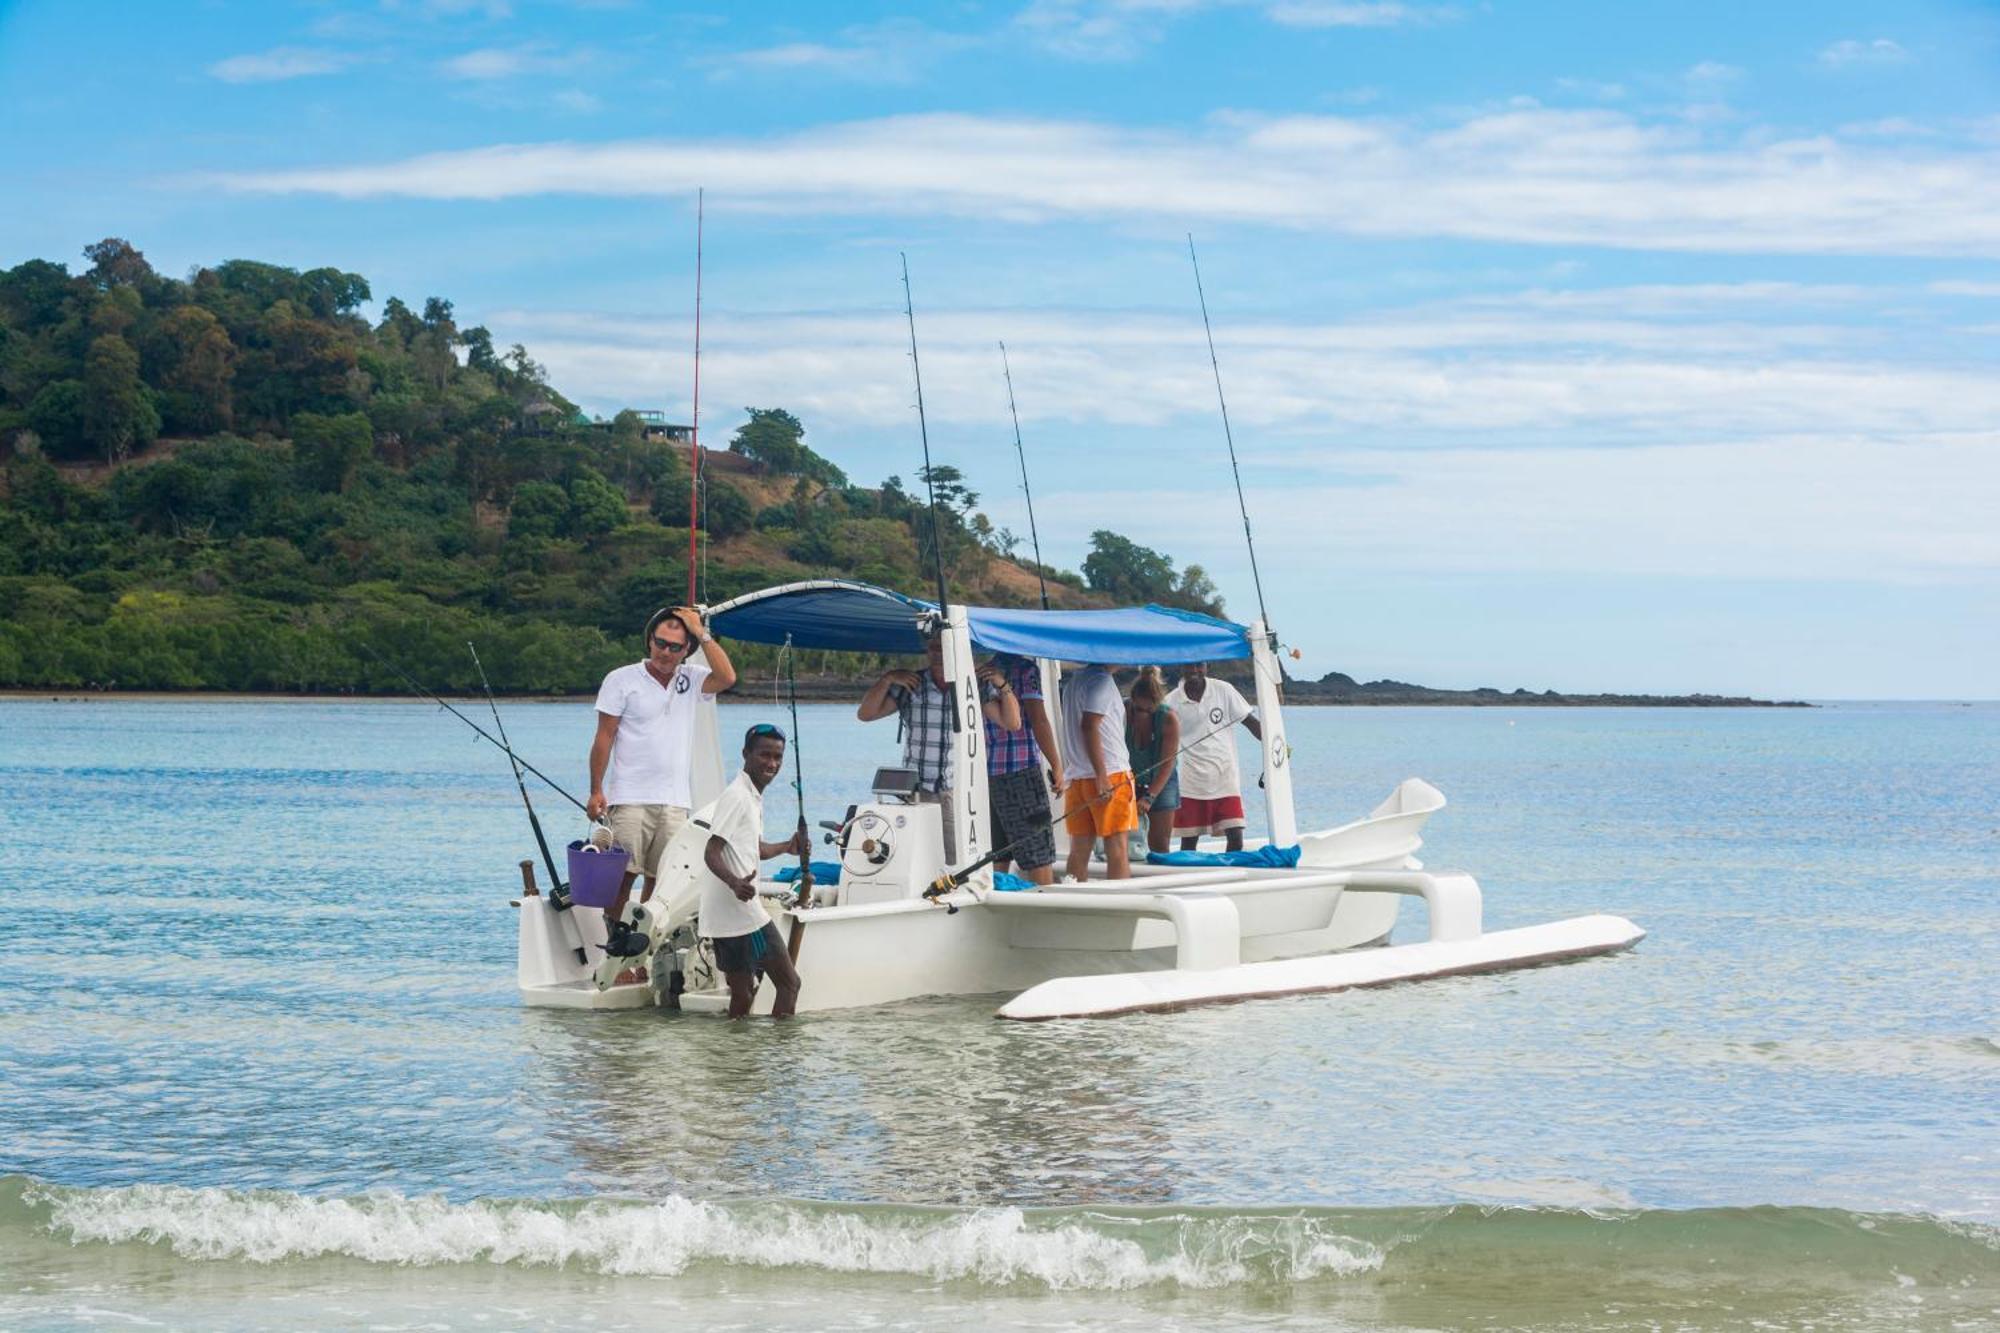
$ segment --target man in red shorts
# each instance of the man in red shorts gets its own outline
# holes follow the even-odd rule
[[[1165,701],[1179,722],[1182,749],[1179,757],[1180,805],[1175,814],[1174,829],[1184,851],[1197,850],[1201,836],[1223,836],[1228,851],[1242,850],[1245,820],[1233,727],[1239,723],[1261,741],[1261,729],[1253,706],[1229,682],[1209,679],[1205,663],[1190,663],[1183,667],[1178,685]]]

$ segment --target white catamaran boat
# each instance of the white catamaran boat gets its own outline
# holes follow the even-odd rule
[[[832,836],[842,873],[837,885],[815,887],[811,906],[794,906],[789,883],[761,884],[803,977],[800,1011],[854,1008],[935,995],[1002,995],[999,1017],[1017,1019],[1104,1016],[1515,968],[1623,951],[1645,934],[1627,919],[1600,914],[1490,933],[1483,930],[1481,889],[1469,874],[1426,870],[1416,857],[1423,825],[1446,801],[1425,781],[1410,777],[1363,819],[1319,832],[1298,832],[1277,655],[1261,623],[1249,626],[1161,607],[1056,611],[934,605],[857,581],[817,580],[767,588],[713,608],[709,627],[725,638],[793,647],[921,654],[928,634],[942,634],[944,668],[959,700],[976,701],[975,651],[1012,652],[1040,663],[1049,709],[1060,709],[1054,685],[1063,661],[1128,665],[1249,660],[1254,669],[1269,847],[1300,849],[1293,867],[1133,865],[1133,878],[1002,892],[987,865],[949,881],[940,806],[911,803],[902,770],[879,772],[872,799],[857,803]],[[529,890],[520,903],[518,983],[528,1005],[616,1010],[676,1000],[683,1011],[722,1013],[728,995],[692,925],[707,811],[727,780],[713,701],[703,704],[697,734],[694,817],[664,855],[653,901],[631,912],[634,955],[606,957],[603,913]],[[977,702],[965,703],[951,759],[959,867],[979,863],[989,847],[985,738]],[[1404,899],[1422,899],[1428,920],[1423,939],[1389,943]],[[649,961],[648,982],[617,984],[622,969]],[[768,1012],[773,991],[763,986],[757,1011]]]

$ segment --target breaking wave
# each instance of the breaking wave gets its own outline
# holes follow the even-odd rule
[[[1522,1208],[1250,1209],[957,1209],[776,1201],[625,1200],[460,1202],[380,1191],[347,1198],[150,1184],[103,1188],[65,1187],[13,1175],[0,1179],[0,1250],[37,1234],[47,1242],[164,1247],[182,1259],[270,1265],[334,1258],[397,1266],[482,1265],[569,1268],[608,1275],[674,1276],[699,1265],[787,1268],[1074,1291],[1281,1286],[1350,1280],[1416,1282],[1498,1266],[1569,1281],[1591,1274],[1685,1273],[1739,1281],[1907,1287],[1912,1275],[1962,1289],[2000,1289],[2000,1228],[1917,1216],[1778,1207],[1601,1213]]]

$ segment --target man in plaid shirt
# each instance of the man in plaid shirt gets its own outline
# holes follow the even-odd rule
[[[942,639],[934,635],[927,641],[928,669],[922,673],[900,668],[888,670],[868,689],[856,712],[863,722],[898,715],[904,743],[903,764],[918,771],[918,800],[943,806],[946,859],[957,858],[957,842],[952,803],[942,795],[950,789],[953,702],[942,664]],[[978,668],[983,718],[1012,731],[1021,727],[1021,709],[1012,687],[991,665]]]

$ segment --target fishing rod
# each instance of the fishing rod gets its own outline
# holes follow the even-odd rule
[[[552,790],[588,815],[587,807],[556,782],[517,754],[505,741],[496,738],[444,699],[424,686],[399,666],[388,660],[364,642],[356,640],[357,645],[378,663],[395,673],[418,694],[438,704],[467,725],[477,734],[506,753],[527,772],[535,776]]]
[[[906,317],[908,322],[911,354],[916,388],[916,406],[919,417],[924,459],[924,474],[929,500],[929,511],[939,614],[943,615],[947,606],[947,592],[937,505],[922,392],[920,363],[918,356],[907,256],[899,252],[906,295]]]
[[[698,605],[696,578],[697,560],[697,525],[700,511],[699,498],[701,475],[701,448],[699,442],[700,348],[700,325],[702,294],[702,254],[704,207],[704,189],[697,188],[697,259],[694,316],[693,400],[691,431],[691,459],[688,582],[687,600],[689,605]]]
[[[798,799],[797,831],[799,843],[799,861],[798,894],[800,905],[810,905],[813,882],[810,860],[810,838],[805,810],[796,689],[795,656],[791,634],[787,633],[781,654],[785,664],[791,732],[790,745],[794,767],[794,786]]]
[[[521,762],[512,750],[507,738],[490,683],[474,645],[468,640],[467,646],[479,675],[486,698],[502,743],[509,746],[507,751],[512,771],[553,888],[552,893],[561,894],[563,883],[541,825],[525,786]]]
[[[1042,558],[1040,550],[1024,453],[1008,359],[1004,341],[999,341],[1003,359],[1003,372],[1005,376],[1022,481],[1022,488],[1027,506],[1042,610],[1050,609]]]
[[[977,871],[998,860],[1011,858],[1015,849],[1053,823],[1053,816],[1044,811],[1030,817],[1030,831],[1003,846],[996,848],[958,870],[944,873],[937,877],[921,896],[933,902],[960,887]],[[1230,730],[1236,723],[1225,723],[1184,744],[1132,775],[1135,798],[1139,782],[1151,776],[1198,744]],[[1118,788],[1114,785],[1077,807],[1078,812],[1087,811],[1116,795]],[[957,911],[955,906],[947,905],[949,914]]]
[[[1277,641],[1266,608],[1239,468],[1226,406],[1210,321],[1191,232],[1188,236],[1188,245],[1198,293],[1229,455],[1259,608],[1259,615],[1268,641],[1274,648]]]

